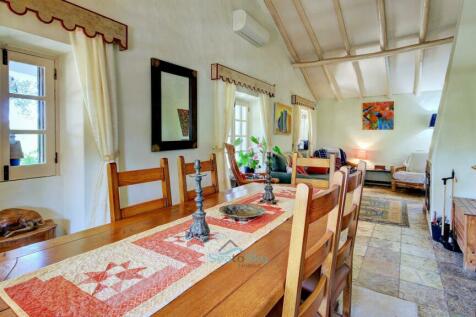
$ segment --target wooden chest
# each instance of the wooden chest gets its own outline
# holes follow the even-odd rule
[[[51,220],[45,220],[43,225],[32,231],[23,233],[7,238],[0,238],[0,252],[4,252],[34,243],[44,241],[55,237],[55,232],[56,224]]]
[[[458,244],[464,255],[464,268],[472,271],[476,271],[476,199],[454,197],[453,204],[453,211],[454,229],[457,239]]]

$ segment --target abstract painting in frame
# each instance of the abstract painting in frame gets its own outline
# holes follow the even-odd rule
[[[363,130],[394,130],[394,101],[385,101],[383,102],[373,102],[363,103],[362,108],[362,122]]]
[[[275,103],[274,114],[274,128],[275,134],[282,134],[287,135],[291,134],[292,130],[292,107],[284,104],[279,103]]]

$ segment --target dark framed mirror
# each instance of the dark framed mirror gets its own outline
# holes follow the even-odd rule
[[[153,58],[151,60],[151,93],[152,115],[151,129],[152,131],[152,143],[151,148],[152,152],[197,148],[197,72],[194,70]]]

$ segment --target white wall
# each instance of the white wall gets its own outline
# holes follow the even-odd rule
[[[455,46],[447,77],[440,108],[431,151],[432,171],[431,211],[441,215],[443,208],[444,189],[441,178],[450,176],[451,170],[455,170],[457,181],[455,185],[455,195],[461,197],[476,198],[476,171],[470,167],[476,164],[476,66],[476,47],[475,43],[476,25],[476,1],[464,1],[462,15],[457,33]],[[448,192],[447,207],[447,216],[451,205],[451,198]]]
[[[269,27],[272,32],[271,42],[263,48],[257,48],[232,32],[232,10],[238,8],[244,8],[254,13],[256,19],[266,21],[266,17],[255,1],[237,0],[221,1],[217,0],[199,1],[180,0],[176,1],[143,1],[116,0],[114,7],[107,1],[80,0],[75,3],[111,17],[129,25],[130,47],[128,51],[118,52],[119,104],[121,168],[131,169],[157,166],[161,157],[168,157],[172,177],[171,184],[173,201],[178,202],[176,157],[181,154],[186,156],[188,161],[198,158],[207,158],[211,150],[214,137],[213,84],[210,78],[210,64],[217,62],[277,85],[276,100],[288,103],[293,92],[312,99],[299,71],[291,67],[283,44],[275,31]],[[193,69],[198,71],[198,149],[192,150],[151,153],[150,148],[150,57],[157,58]],[[156,197],[160,192],[159,184],[138,186],[129,190],[129,202],[133,203]],[[290,137],[275,139],[278,144],[290,149]]]
[[[340,147],[345,150],[349,157],[353,149],[364,149],[368,151],[368,159],[372,164],[401,165],[411,152],[428,152],[433,131],[428,125],[432,113],[436,112],[439,104],[440,92],[426,92],[417,97],[412,95],[394,95],[392,99],[385,97],[376,97],[361,99],[349,99],[339,102],[332,100],[325,100],[318,103],[317,110],[317,141],[318,147]],[[370,101],[384,101],[393,99],[395,113],[394,130],[362,130],[362,103]]]
[[[138,1],[122,0],[109,1],[75,0],[75,3],[129,25],[129,50],[117,53],[120,154],[120,169],[138,169],[158,166],[161,157],[168,157],[171,171],[171,189],[174,203],[178,202],[176,157],[184,154],[188,161],[207,158],[211,151],[214,137],[213,83],[210,79],[210,65],[217,62],[277,85],[276,101],[289,103],[291,94],[297,94],[312,99],[299,70],[292,68],[284,46],[268,15],[262,11],[257,1],[243,0],[187,0],[165,1],[142,0]],[[86,227],[85,216],[91,204],[94,182],[99,166],[94,144],[81,108],[77,106],[78,82],[73,83],[70,72],[67,76],[74,98],[69,101],[69,94],[64,95],[64,102],[68,101],[66,113],[62,114],[61,145],[62,165],[61,176],[20,182],[0,184],[0,209],[18,204],[27,205],[60,220],[67,232],[80,230]],[[193,69],[198,71],[198,149],[192,150],[151,153],[151,120],[150,57],[157,58]],[[241,7],[249,11],[271,31],[271,42],[262,48],[257,48],[232,32],[232,10]],[[34,14],[29,13],[24,16],[15,16],[9,12],[4,4],[0,3],[1,22],[22,30],[64,42],[69,40],[57,22],[48,25],[38,22]],[[160,184],[138,186],[129,190],[126,199],[131,203],[156,198],[161,193]],[[279,145],[286,151],[291,149],[291,136],[273,138],[274,143]],[[63,167],[66,160],[71,166]],[[74,141],[66,145],[69,138]],[[269,109],[271,115],[274,109]],[[71,56],[63,59],[70,60]]]

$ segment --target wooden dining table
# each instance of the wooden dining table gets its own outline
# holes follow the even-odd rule
[[[156,316],[265,316],[283,296],[292,221],[290,218],[241,253],[241,255],[258,256],[267,260],[249,264],[231,261],[214,271],[184,292],[171,302],[155,313]],[[4,280],[15,278],[76,255],[98,248],[152,228],[192,214],[196,209],[194,200],[185,203],[136,216],[123,220],[24,247],[3,253],[0,258],[0,278]],[[263,184],[248,184],[228,191],[206,196],[204,200],[204,208],[209,208],[221,203],[244,197],[263,188]],[[15,316],[14,312],[0,299],[0,316]],[[322,224],[312,229],[321,232]],[[310,235],[311,240],[318,239],[318,236]]]

